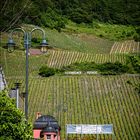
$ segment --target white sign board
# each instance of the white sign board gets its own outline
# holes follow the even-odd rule
[[[81,134],[81,125],[68,124],[67,127],[67,135],[68,133],[71,134]]]
[[[87,125],[89,124],[85,125],[81,124],[82,125],[78,124],[80,125],[71,124],[68,124],[67,127],[67,134],[113,134],[113,126],[112,124],[98,125]]]
[[[95,125],[81,125],[82,129],[82,134],[96,134],[97,130],[97,126]]]

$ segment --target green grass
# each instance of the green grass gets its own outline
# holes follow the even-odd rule
[[[66,50],[76,51],[90,53],[109,53],[110,50],[114,42],[109,40],[103,39],[93,36],[89,36],[85,34],[73,34],[63,33],[65,32],[59,33],[55,31],[49,30],[45,32],[48,34],[48,38],[49,42],[51,45],[57,47],[55,48],[60,48]]]
[[[109,53],[114,42],[109,40],[100,38],[95,36],[91,36],[84,34],[77,34],[62,32],[59,33],[58,31],[45,28],[44,29],[46,33],[46,37],[50,46],[55,48],[56,49],[61,49],[65,50],[74,51],[90,53]],[[21,33],[18,33],[16,31],[13,37],[15,41],[20,48],[24,48],[22,46],[23,38],[21,37]],[[41,40],[41,32],[39,31],[35,31],[34,33],[33,31],[32,38],[34,38],[35,37],[39,39],[40,42]],[[30,31],[36,26],[30,25],[23,25],[23,28],[28,31]],[[3,44],[7,42],[7,36],[2,34],[2,42]],[[32,42],[32,45],[35,46],[36,44]]]
[[[134,37],[136,30],[135,32],[135,27],[129,25],[125,26],[127,25],[118,25],[106,23],[102,23],[97,21],[93,21],[93,23],[91,25],[79,24],[74,23],[70,21],[69,20],[67,27],[66,25],[66,29],[64,31],[68,32],[81,33],[85,33],[93,35],[104,38],[111,40],[116,40],[114,41],[122,40],[133,39],[133,35]]]
[[[89,36],[85,34],[82,34],[79,36],[75,34],[71,34],[63,32],[60,33],[55,30],[47,29],[45,29],[47,39],[50,46],[56,49],[61,49],[65,50],[74,51],[90,53],[109,53],[114,42],[109,40],[103,39],[93,36]],[[22,37],[18,36],[18,34],[15,34],[13,37],[16,43],[19,48],[23,49],[23,41]],[[41,40],[41,35],[39,31],[37,31],[31,36],[34,37],[35,37],[39,39],[40,42]],[[2,40],[1,45],[5,45],[7,42],[7,36],[3,36]],[[32,44],[34,46],[39,44],[35,44],[33,41]],[[28,29],[30,27],[30,30],[33,28],[31,27],[29,25]]]
[[[15,51],[12,53],[8,53],[6,49],[1,49],[0,54],[1,54],[1,58],[0,63],[3,67],[5,74],[8,77],[15,77],[15,78],[19,76],[24,77],[25,75],[25,52],[23,51]],[[44,55],[39,55],[37,56],[29,56],[29,72],[31,77],[34,76],[38,76],[38,71],[40,67],[41,63],[43,65],[47,64],[48,56]]]

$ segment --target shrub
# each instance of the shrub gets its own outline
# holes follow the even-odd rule
[[[128,67],[124,65],[119,62],[111,63],[110,62],[108,63],[100,64],[98,67],[99,71],[100,69],[101,74],[108,74],[112,75],[126,73],[128,71]]]
[[[140,27],[138,27],[135,29],[136,33],[134,36],[134,40],[138,42],[139,40],[140,42]]]
[[[43,77],[47,77],[51,76],[55,74],[55,69],[51,68],[50,68],[47,66],[42,66],[39,70],[39,75],[41,75]]]
[[[0,140],[28,140],[32,138],[32,128],[30,124],[25,120],[25,116],[24,116],[23,112],[16,108],[16,107],[12,100],[7,96],[7,92],[6,91],[2,91],[1,93],[0,91],[0,110],[1,108],[0,115]]]
[[[139,34],[135,34],[134,37],[133,37],[136,42],[139,42],[140,40],[140,35]]]
[[[97,64],[93,62],[84,62],[80,63],[75,63],[65,67],[63,67],[63,70],[72,71],[72,70],[87,71],[99,71],[101,74],[106,75],[113,75],[125,73],[128,71],[128,66],[124,65],[119,62],[111,63],[110,62],[102,64]]]
[[[127,59],[126,65],[128,66],[130,74],[131,73],[133,73],[131,72],[136,73],[140,73],[140,56],[135,56],[131,55],[133,56],[128,56]]]

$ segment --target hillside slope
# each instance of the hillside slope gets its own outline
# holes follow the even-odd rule
[[[127,55],[129,54],[139,55],[139,42],[134,42],[133,40],[117,42],[106,40],[108,39],[99,38],[87,33],[69,33],[69,31],[59,33],[58,31],[44,28],[47,34],[48,41],[51,47],[46,54],[33,55],[29,54],[29,117],[32,123],[35,119],[36,112],[52,115],[58,120],[62,128],[62,140],[66,137],[65,127],[67,123],[80,124],[106,124],[111,123],[113,126],[115,136],[115,140],[120,140],[125,139],[132,140],[130,139],[138,140],[139,136],[140,124],[139,126],[140,118],[139,110],[140,106],[140,97],[137,90],[137,86],[139,86],[140,75],[129,74],[112,76],[110,75],[105,76],[97,75],[86,75],[86,74],[66,76],[67,75],[58,75],[47,78],[42,78],[38,75],[39,69],[42,65],[47,65],[50,67],[60,68],[63,66],[71,64],[75,62],[89,62],[93,61],[97,63],[113,62],[118,61],[125,64]],[[15,33],[13,37],[17,43],[17,49],[12,53],[8,53],[5,44],[7,40],[8,34],[4,33],[1,37],[2,41],[0,51],[0,65],[3,67],[9,90],[14,87],[14,82],[21,82],[20,93],[25,92],[25,51],[23,47],[23,38],[21,33]],[[100,139],[108,140],[112,138],[111,135],[99,135]],[[41,36],[38,31],[32,35],[40,39],[41,41]],[[87,135],[88,139],[96,139],[96,135]],[[29,25],[23,27],[28,30],[29,30],[35,26]],[[23,110],[23,96],[20,100],[21,107]],[[39,49],[33,46],[39,45],[33,42],[32,47]],[[77,136],[72,134],[71,138]]]
[[[139,94],[135,91],[135,87],[128,84],[127,81],[131,81],[133,83],[138,84],[140,76],[131,76],[123,75],[121,76],[64,76],[45,78],[30,78],[29,83],[29,117],[31,121],[35,121],[36,112],[40,112],[44,114],[48,114],[52,115],[57,118],[62,129],[61,136],[63,140],[65,136],[65,125],[68,124],[113,124],[114,134],[115,132],[115,140],[130,139],[139,140],[139,130],[140,126],[139,125],[140,119],[139,115],[140,99]],[[23,91],[24,85],[24,81],[20,79],[10,79],[7,77],[9,88],[12,87],[14,82],[17,81],[22,83],[20,90]],[[111,140],[111,135],[99,135],[100,138],[108,140],[110,138]],[[93,139],[95,138],[95,135],[88,136]],[[71,135],[74,137],[76,135]]]

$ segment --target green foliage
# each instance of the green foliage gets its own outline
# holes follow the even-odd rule
[[[64,70],[69,71],[79,71],[77,70],[82,71],[97,71],[101,74],[106,75],[113,75],[125,73],[128,71],[128,67],[124,65],[119,62],[112,63],[110,62],[105,63],[101,64],[97,64],[93,62],[85,62],[81,63],[75,63],[69,66],[63,67]]]
[[[127,57],[126,64],[128,66],[129,70],[129,72],[134,73],[140,73],[140,55],[136,56],[135,55],[131,55]]]
[[[100,64],[98,67],[99,71],[100,69],[101,74],[107,75],[108,74],[113,75],[125,73],[128,71],[128,67],[124,65],[119,62],[111,63],[110,62],[108,63]]]
[[[41,22],[43,26],[48,27],[52,29],[54,28],[58,30],[60,33],[61,29],[61,28],[65,28],[65,19],[58,14],[53,10],[52,10],[50,7],[47,11],[41,14]]]
[[[25,119],[24,115],[21,111],[16,108],[12,101],[8,96],[6,93],[7,92],[1,91],[3,92],[0,92],[0,124],[0,139],[5,139],[5,138],[9,140],[30,140],[28,139],[32,138],[32,130],[31,126]]]
[[[75,9],[71,12],[70,17],[71,20],[79,24],[83,22],[86,23],[92,23],[93,18],[92,17],[92,16],[87,13],[87,12],[80,8],[76,8],[78,9]]]
[[[140,22],[138,14],[139,16],[140,12],[139,14],[139,8],[140,2],[136,0],[132,1],[133,0],[125,1],[117,0],[114,2],[112,2],[112,0],[105,1],[107,0],[99,0],[101,1],[95,0],[88,0],[84,1],[78,0],[54,0],[55,6],[55,8],[59,10],[64,15],[68,17],[74,21],[74,22],[81,23],[81,22],[90,23],[92,18],[97,19],[100,21],[118,24],[128,24],[139,25]],[[87,19],[86,17],[87,14]],[[82,18],[83,16],[83,20]]]
[[[138,27],[134,30],[136,30],[136,32],[134,36],[134,40],[138,42],[140,41],[140,27]]]
[[[63,73],[65,71],[62,69],[49,68],[49,67],[45,65],[43,66],[39,69],[39,75],[41,75],[43,77],[47,77],[55,75],[56,73],[59,74]]]
[[[110,75],[125,73],[140,73],[140,58],[139,54],[138,56],[131,55],[133,56],[127,56],[126,64],[125,65],[119,62],[115,62],[115,63],[108,62],[101,64],[97,64],[93,62],[89,62],[75,63],[68,66],[63,67],[64,70],[69,71],[95,71],[95,70],[101,73],[102,74],[112,74]]]
[[[92,34],[97,36],[102,37],[106,39],[113,40],[113,41],[116,40],[121,40],[134,39],[134,36],[137,35],[136,31],[134,27],[130,25],[121,25],[106,23],[100,22],[96,20],[93,20],[93,22],[87,25],[88,24],[82,24],[84,23],[79,24],[75,24],[69,21],[68,24],[64,30],[68,32],[72,32],[72,30],[76,32],[77,33],[83,33]]]
[[[36,43],[40,43],[40,41],[36,38],[32,38],[32,42]]]
[[[134,35],[134,39],[137,43],[138,42],[140,41],[140,35],[136,34]]]
[[[41,75],[43,77],[47,77],[51,76],[55,74],[55,69],[51,68],[50,68],[47,66],[42,66],[39,70],[39,75]]]
[[[1,0],[0,10],[1,14],[0,19],[1,27],[0,25],[0,30],[4,31],[15,26],[17,26],[24,22],[27,23],[34,24],[40,26],[44,26],[57,29],[58,31],[62,31],[60,29],[65,27],[64,16],[66,19],[70,19],[73,21],[77,23],[91,23],[95,19],[104,22],[119,24],[123,24],[140,25],[140,9],[139,4],[140,6],[140,1],[136,0],[132,0],[126,1],[117,0],[113,3],[112,0],[105,1],[107,0],[99,0],[101,1],[95,0],[87,0],[85,1],[77,0],[27,0],[29,1],[23,0],[14,0],[6,1],[8,0],[3,0],[2,2]]]
[[[12,140],[14,139],[10,136],[0,136],[0,140]]]
[[[2,0],[0,6],[0,14],[1,12],[0,16],[1,14],[0,19],[0,31],[6,31],[16,26],[16,27],[24,21],[21,19],[23,15],[25,15],[27,9],[31,3],[30,0],[27,1],[23,0],[12,0],[8,1],[6,0]]]

